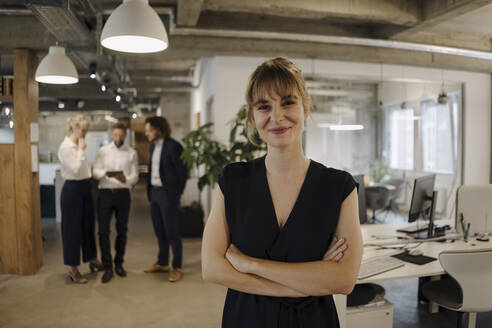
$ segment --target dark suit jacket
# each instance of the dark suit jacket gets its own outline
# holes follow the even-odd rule
[[[173,193],[180,196],[184,190],[188,176],[188,172],[180,157],[183,151],[183,148],[180,143],[169,137],[164,139],[161,154],[159,171],[161,180],[164,188]],[[150,148],[150,154],[148,166],[147,185],[147,193],[150,201],[151,174],[152,172],[152,157],[155,146],[152,142]]]

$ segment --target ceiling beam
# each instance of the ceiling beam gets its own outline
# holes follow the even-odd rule
[[[351,1],[329,0],[307,0],[303,1],[293,0],[284,0],[280,3],[276,0],[251,0],[247,1],[225,0],[210,0],[203,3],[202,10],[221,11],[256,14],[273,13],[278,16],[314,19],[349,19],[353,21],[359,21],[396,24],[401,25],[408,25],[412,26],[420,21],[420,1],[408,0],[367,0]]]
[[[336,23],[326,20],[314,20],[316,19],[286,17],[263,13],[261,14],[208,11],[203,11],[196,27],[202,29],[208,29],[266,31],[285,33],[294,33],[324,35],[329,35],[359,37],[371,37],[371,27],[366,24],[356,23]]]
[[[462,15],[492,3],[492,0],[457,0],[453,1],[445,0],[426,0],[421,2],[423,6],[422,13],[423,18],[422,21],[410,27],[392,35],[392,39],[399,39],[438,25],[438,24]]]
[[[78,98],[108,98],[112,97],[108,93],[102,92],[99,83],[93,80],[87,79],[83,80],[79,80],[79,83],[75,84],[67,85],[54,85],[39,83],[39,93],[40,97],[55,97]]]
[[[121,111],[126,111],[126,109],[122,109],[120,104],[113,99],[83,99],[83,106],[81,107],[77,106],[77,101],[81,99],[57,97],[58,98],[51,101],[39,101],[39,111],[61,111],[58,107],[58,100],[64,103],[63,111],[87,111],[98,110]]]
[[[146,69],[138,70],[134,70],[130,71],[132,78],[141,78],[150,77],[155,78],[153,77],[162,78],[168,78],[177,76],[181,77],[185,77],[190,75],[190,69],[186,70],[150,70]]]
[[[300,43],[296,41],[273,40],[246,38],[242,39],[200,36],[175,36],[172,39],[173,48],[165,54],[166,58],[185,58],[190,55],[200,57],[227,56],[249,56],[268,57],[285,56],[293,58],[310,58],[347,61],[381,63],[451,69],[489,73],[492,73],[492,61],[488,60],[459,56],[398,49],[376,47],[309,42]]]
[[[186,26],[196,26],[197,23],[200,16],[201,9],[203,4],[203,0],[178,0],[177,13],[177,25]]]
[[[40,22],[31,15],[19,16],[2,15],[0,21],[0,52],[13,54],[13,49],[20,48],[29,48],[29,49],[46,51],[50,46],[55,44],[56,39],[50,34]]]
[[[422,31],[408,34],[401,35],[393,39],[395,40],[416,43],[444,46],[465,49],[475,50],[488,52],[492,52],[492,44],[490,38],[483,36],[452,32],[430,32],[423,30]]]

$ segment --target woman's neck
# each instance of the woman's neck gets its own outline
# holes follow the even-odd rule
[[[269,173],[275,175],[280,174],[284,176],[296,176],[300,174],[304,174],[306,170],[309,165],[310,160],[305,156],[302,150],[302,146],[297,147],[279,148],[272,147],[268,149],[267,155],[265,159],[265,165]]]
[[[74,144],[78,144],[78,138],[74,135],[76,134],[71,134],[69,137],[69,138]]]

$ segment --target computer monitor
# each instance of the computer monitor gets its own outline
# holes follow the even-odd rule
[[[432,174],[415,179],[411,203],[409,213],[408,222],[413,222],[421,218],[429,221],[429,226],[426,233],[415,236],[417,238],[430,238],[433,234],[433,219],[437,193],[434,189],[436,175]]]

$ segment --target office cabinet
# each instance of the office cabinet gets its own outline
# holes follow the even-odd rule
[[[362,327],[367,328],[393,328],[393,316],[394,308],[393,304],[386,300],[379,302],[366,304],[368,305],[347,308],[346,317],[346,328],[358,328]]]

